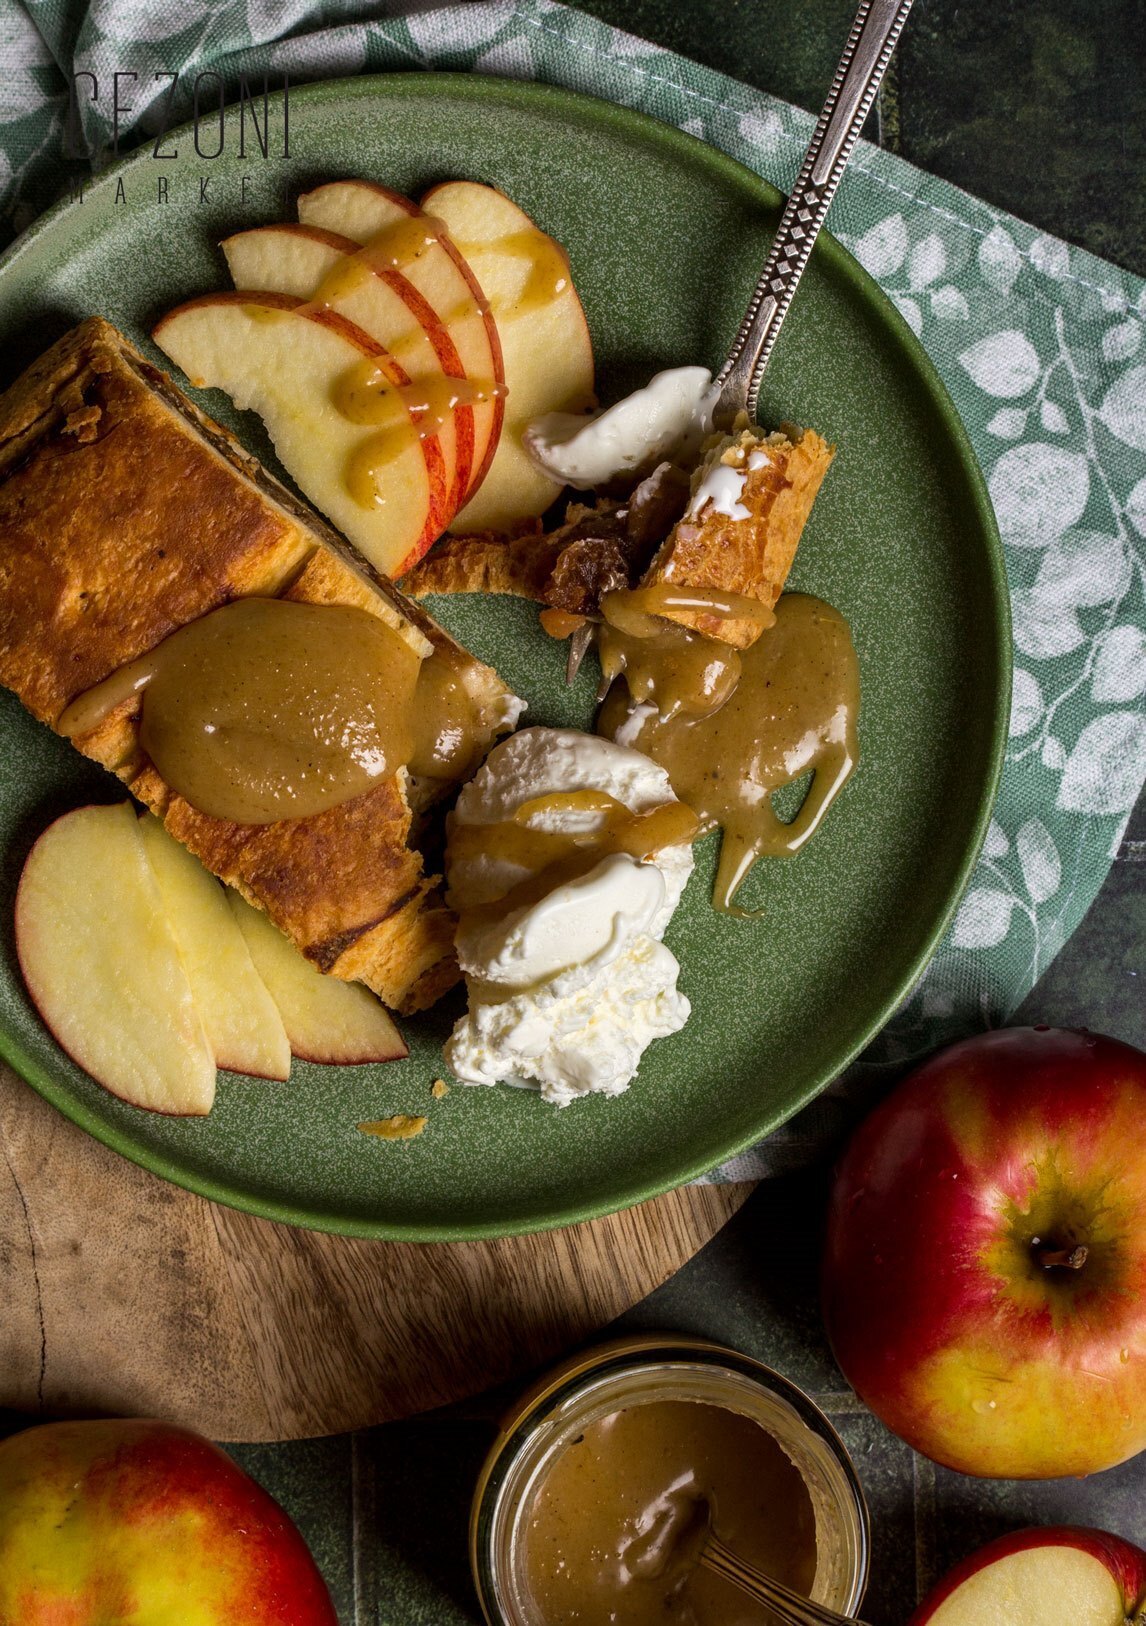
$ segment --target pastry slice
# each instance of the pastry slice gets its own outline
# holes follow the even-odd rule
[[[656,554],[640,585],[736,594],[756,599],[771,610],[782,592],[806,521],[835,451],[816,431],[791,429],[762,436],[746,428],[709,444],[704,458],[693,474],[689,505]],[[662,615],[709,636],[742,648],[752,645],[763,629],[760,620],[727,618],[701,611],[661,610]]]
[[[474,750],[481,751],[515,723],[522,707],[493,672],[456,644],[433,620],[355,556],[343,540],[198,409],[109,323],[92,317],[63,337],[0,398],[0,681],[53,729],[73,701],[162,642],[171,632],[238,597],[257,596],[356,606],[385,619],[423,660],[437,651],[449,662],[466,697]],[[76,747],[114,772],[208,868],[267,914],[323,972],[364,983],[399,1012],[428,1006],[459,978],[452,950],[453,920],[412,839],[416,817],[450,782],[414,783],[403,768],[364,793],[318,814],[260,825],[237,824],[198,813],[162,780],[140,744],[141,697],[133,694],[90,725],[68,733]]]

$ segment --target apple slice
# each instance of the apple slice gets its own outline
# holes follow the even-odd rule
[[[262,417],[282,464],[308,498],[350,538],[377,569],[391,577],[412,566],[443,529],[448,478],[436,436],[420,440],[409,416],[400,435],[351,422],[335,405],[334,391],[369,359],[389,382],[401,386],[410,381],[382,347],[337,312],[309,307],[292,295],[234,292],[204,296],[177,307],[158,322],[151,337],[197,386],[225,389],[239,409],[254,409]]]
[[[362,985],[321,974],[267,918],[232,889],[225,893],[257,971],[279,1007],[293,1053],[301,1059],[337,1065],[389,1061],[406,1057],[409,1051],[391,1018],[377,999]]]
[[[1141,1620],[1146,1593],[1146,1552],[1107,1532],[1074,1527],[1048,1527],[1022,1530],[1002,1537],[980,1549],[949,1573],[912,1616],[910,1626],[1122,1626]]]
[[[467,263],[445,233],[435,235],[435,222],[428,222],[414,202],[376,183],[352,180],[328,183],[301,196],[298,205],[300,222],[341,236],[369,249],[370,262],[383,274],[388,268],[399,272],[431,306],[451,336],[468,380],[475,386],[492,379],[488,402],[474,403],[474,456],[469,490],[475,492],[489,470],[499,442],[503,422],[505,377],[499,331],[484,293]],[[429,227],[429,240],[417,230],[423,224]]]
[[[542,514],[562,488],[534,465],[521,441],[528,424],[550,411],[581,412],[593,404],[594,367],[590,334],[563,249],[502,193],[479,183],[460,181],[436,186],[420,201],[424,210],[444,223],[451,239],[470,265],[490,303],[501,340],[506,386],[506,421],[495,458],[479,491],[449,526],[456,533],[509,529],[517,520]]]
[[[131,804],[80,808],[56,820],[35,842],[21,873],[15,905],[16,948],[21,971],[31,997],[53,1035],[73,1060],[111,1093],[132,1104],[170,1115],[203,1115],[210,1111],[215,1091],[216,1064]]]
[[[187,849],[178,843],[152,813],[142,813],[139,826],[144,849],[159,889],[217,1066],[248,1075],[281,1080],[290,1078],[291,1051],[284,1025],[273,999],[255,969],[245,941],[227,904],[224,888]]]
[[[221,244],[235,287],[284,293],[340,312],[387,351],[413,381],[426,380],[432,388],[443,379],[461,380],[462,401],[445,416],[436,432],[451,479],[445,507],[451,515],[460,509],[469,490],[474,466],[474,406],[463,398],[468,386],[464,368],[450,333],[427,300],[399,270],[363,260],[361,275],[352,259],[364,251],[350,238],[292,222],[255,228],[230,237]]]

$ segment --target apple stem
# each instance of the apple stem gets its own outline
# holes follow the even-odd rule
[[[1035,1244],[1035,1257],[1038,1264],[1045,1269],[1060,1267],[1078,1271],[1085,1265],[1088,1255],[1088,1247],[1084,1244],[1078,1244],[1069,1248],[1056,1248]]]

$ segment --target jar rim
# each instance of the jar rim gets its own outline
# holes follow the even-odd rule
[[[798,1386],[771,1367],[735,1349],[693,1335],[649,1333],[623,1337],[590,1347],[558,1364],[525,1391],[508,1412],[484,1462],[475,1489],[470,1522],[470,1558],[474,1582],[487,1626],[524,1626],[525,1618],[518,1603],[505,1608],[512,1582],[513,1521],[561,1449],[563,1435],[608,1412],[613,1390],[626,1390],[628,1380],[664,1373],[680,1378],[697,1372],[706,1388],[711,1374],[723,1373],[748,1392],[755,1391],[781,1409],[774,1428],[760,1416],[754,1418],[783,1444],[784,1412],[811,1437],[832,1482],[830,1490],[837,1511],[848,1524],[849,1597],[842,1607],[853,1613],[861,1604],[870,1562],[870,1514],[856,1470],[842,1439],[820,1407]],[[694,1397],[740,1410],[727,1399],[706,1394]],[[610,1408],[636,1403],[621,1392]],[[589,1409],[575,1410],[578,1400],[590,1400]]]

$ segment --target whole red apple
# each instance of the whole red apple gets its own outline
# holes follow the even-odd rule
[[[1013,1028],[982,1035],[945,1050],[909,1077],[860,1127],[840,1162],[831,1196],[823,1284],[825,1322],[840,1368],[861,1398],[897,1434],[939,1463],[980,1476],[1020,1478],[1082,1475],[1117,1464],[1146,1447],[1146,1055],[1123,1043],[1083,1032]]]
[[[1072,1527],[1024,1529],[989,1543],[953,1569],[927,1597],[910,1619],[909,1626],[1139,1626],[1146,1617],[1146,1552],[1108,1532]]]
[[[328,1592],[301,1536],[281,1508],[216,1446],[187,1430],[151,1420],[52,1422],[0,1440],[0,1626],[224,1626],[338,1626]]]

